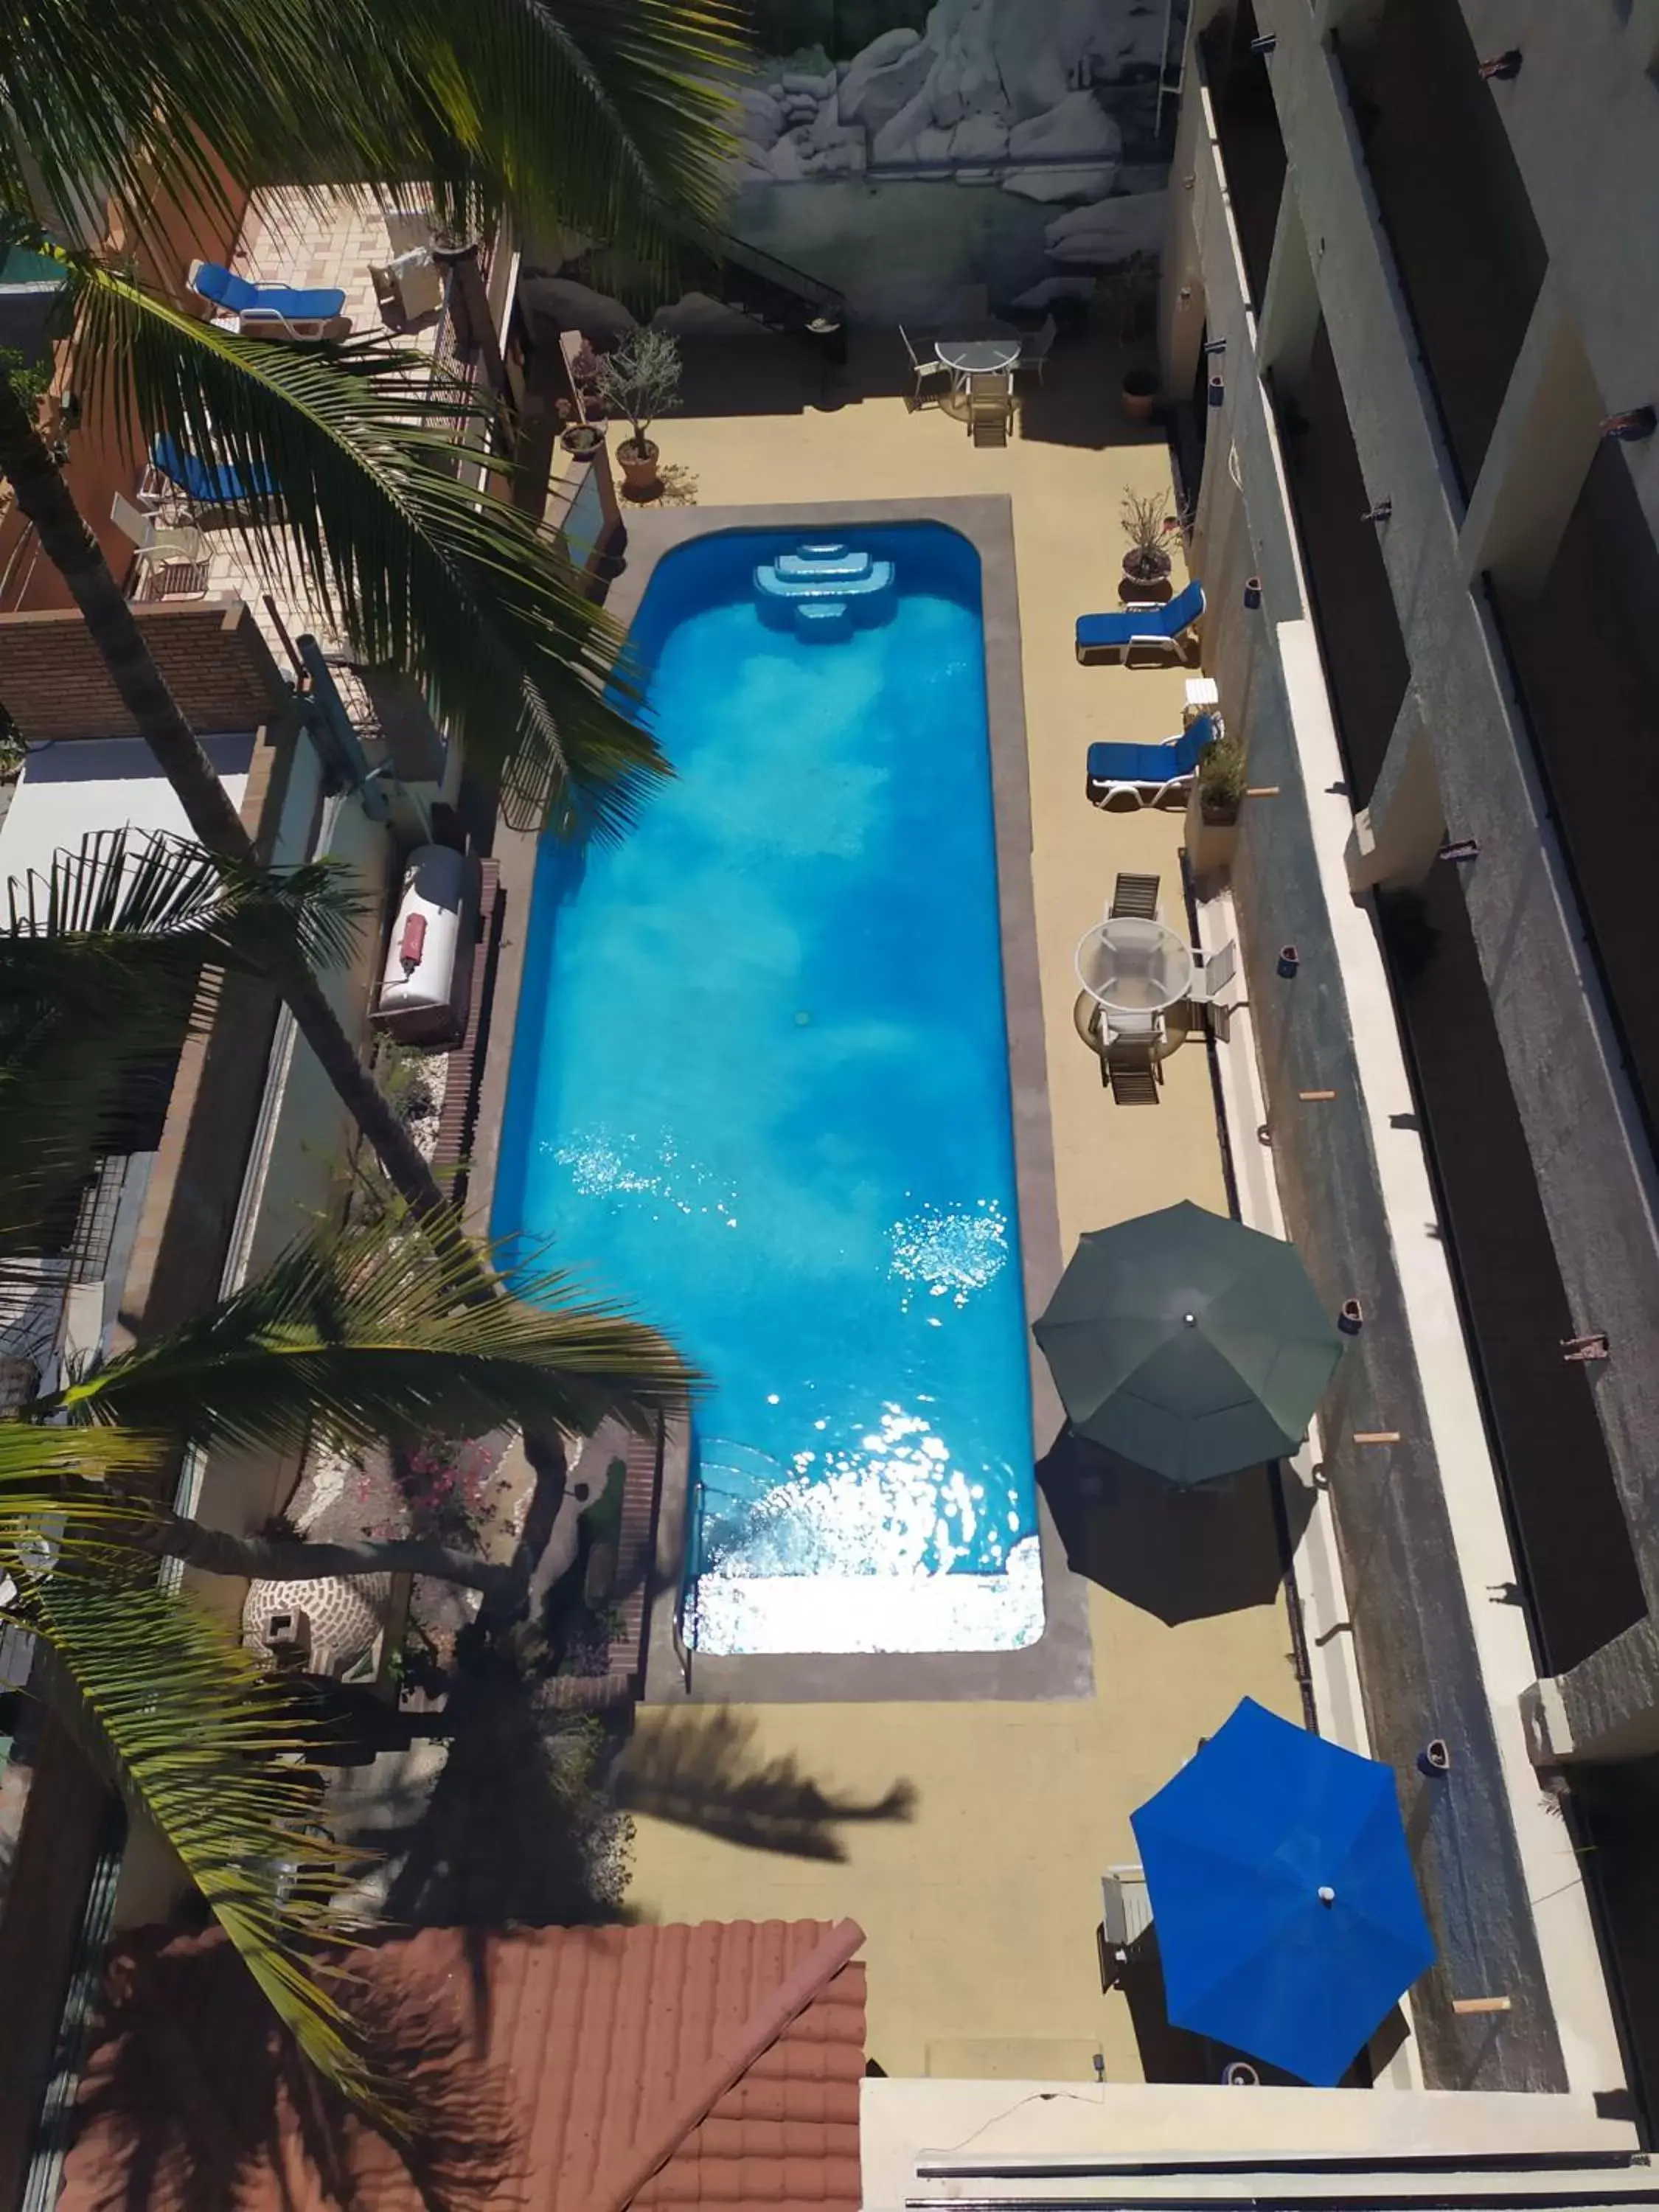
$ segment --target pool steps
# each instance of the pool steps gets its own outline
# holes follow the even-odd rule
[[[752,579],[761,618],[775,627],[793,627],[798,636],[828,641],[848,636],[856,626],[884,619],[890,614],[895,597],[895,563],[837,541],[805,541],[795,549],[756,568]]]

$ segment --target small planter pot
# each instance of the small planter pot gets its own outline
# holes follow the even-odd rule
[[[1238,810],[1234,807],[1223,815],[1206,807],[1196,782],[1188,798],[1185,820],[1184,843],[1194,877],[1206,878],[1231,867],[1236,854],[1238,836]]]
[[[1161,603],[1170,595],[1171,556],[1160,549],[1135,550],[1125,556],[1120,594],[1125,603]]]
[[[1133,422],[1146,422],[1152,420],[1158,397],[1158,378],[1154,371],[1142,368],[1129,369],[1123,377],[1121,389],[1123,410],[1127,419]]]
[[[647,441],[642,446],[629,439],[617,447],[617,458],[622,470],[626,494],[635,500],[652,497],[660,488],[659,471],[659,450],[655,442]]]
[[[593,424],[573,425],[562,433],[560,442],[564,451],[578,460],[591,461],[605,444],[604,431]]]

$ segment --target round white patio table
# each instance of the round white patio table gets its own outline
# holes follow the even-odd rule
[[[1078,945],[1074,967],[1085,990],[1104,1009],[1109,1019],[1115,1014],[1139,1018],[1134,1027],[1188,995],[1194,972],[1192,951],[1182,937],[1158,921],[1129,917],[1107,918],[1086,933]]]
[[[1012,326],[993,320],[966,334],[936,340],[935,355],[958,379],[975,374],[993,374],[1010,370],[1018,365],[1023,343],[1021,334]]]

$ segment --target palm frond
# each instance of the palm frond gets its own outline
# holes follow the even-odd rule
[[[248,560],[275,583],[310,599],[366,664],[396,665],[425,685],[436,713],[465,737],[474,769],[506,784],[563,830],[606,836],[626,829],[651,781],[667,771],[653,739],[633,716],[616,626],[578,592],[555,536],[477,479],[498,480],[506,465],[465,441],[485,420],[479,403],[428,358],[377,337],[305,348],[243,338],[189,315],[114,272],[75,260],[88,391],[102,389],[135,438],[167,434],[201,460],[233,468],[250,491],[240,526]]]
[[[356,893],[327,862],[272,872],[230,862],[179,839],[115,833],[86,838],[78,852],[56,854],[47,868],[0,889],[0,1243],[32,1236],[117,1139],[135,1076],[147,1069],[163,1079],[191,1022],[209,1017],[214,999],[203,987],[204,971],[283,975],[297,956],[328,966],[348,956],[362,905]]]
[[[411,1234],[395,1215],[374,1224],[304,1239],[244,1290],[175,1330],[70,1382],[31,1411],[159,1431],[202,1442],[300,1445],[314,1425],[343,1443],[483,1434],[506,1419],[586,1434],[613,1414],[639,1430],[686,1409],[698,1378],[670,1341],[611,1301],[579,1300],[568,1273],[517,1271],[515,1293],[489,1274],[490,1254],[464,1237]]]
[[[344,2002],[344,1976],[325,1954],[339,1940],[330,1907],[363,1863],[332,1843],[321,1824],[322,1775],[315,1761],[319,1729],[218,1623],[186,1599],[167,1596],[131,1561],[114,1553],[92,1571],[56,1571],[27,1582],[6,1616],[46,1642],[112,1756],[125,1794],[151,1818],[200,1890],[273,2008],[316,2066],[362,2103],[381,2109],[396,2093],[374,2078]]]
[[[33,0],[9,15],[0,64],[0,188],[11,214],[32,220],[41,191],[63,222],[84,204],[88,179],[104,179],[126,228],[165,242],[167,228],[159,212],[171,198],[223,224],[240,210],[239,190],[270,178],[274,164],[297,161],[301,174],[392,184],[428,170],[447,204],[465,204],[467,155],[401,42],[386,39],[387,16],[368,0],[264,0],[254,9],[234,0],[148,0],[142,19],[74,0]]]
[[[48,1427],[16,1416],[0,1418],[0,1515],[79,1510],[74,1486],[105,1484],[110,1478],[147,1474],[156,1467],[167,1448],[165,1438],[115,1427]],[[102,1522],[113,1509],[100,1495],[89,1494],[86,1501],[88,1513]]]
[[[368,903],[337,865],[325,860],[284,869],[254,868],[167,833],[116,830],[88,834],[75,852],[59,849],[46,869],[8,880],[0,896],[0,1005],[44,983],[55,995],[118,970],[123,988],[141,985],[147,972],[196,974],[204,964],[275,976],[297,953],[309,966],[342,966],[349,957]]]
[[[732,100],[726,88],[749,58],[739,9],[705,0],[477,0],[460,9],[437,0],[416,9],[382,0],[388,20],[411,52],[427,49],[434,82],[465,88],[446,105],[480,173],[499,179],[509,202],[531,230],[556,222],[662,272],[671,263],[686,222],[717,223],[723,203],[720,164],[735,149]]]

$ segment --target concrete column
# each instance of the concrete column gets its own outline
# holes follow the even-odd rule
[[[1178,404],[1191,390],[1196,370],[1206,313],[1201,254],[1196,224],[1195,169],[1203,148],[1201,102],[1191,94],[1196,81],[1195,27],[1188,21],[1185,65],[1189,92],[1182,100],[1166,203],[1158,313],[1159,371],[1165,398]],[[1194,186],[1184,181],[1194,176]]]
[[[1316,282],[1293,181],[1282,194],[1259,325],[1257,356],[1263,370],[1271,373],[1275,388],[1281,395],[1294,395],[1304,386],[1320,327],[1322,310]]]
[[[1357,891],[1379,886],[1401,887],[1419,884],[1433,865],[1446,834],[1444,808],[1434,767],[1432,749],[1413,695],[1407,691],[1369,805],[1357,813],[1346,854],[1350,881]]]
[[[1659,62],[1659,0],[1632,0],[1626,32],[1626,39],[1638,67],[1644,72],[1653,70]]]
[[[1485,569],[1518,592],[1530,594],[1543,586],[1595,452],[1603,407],[1588,359],[1564,301],[1562,284],[1553,273],[1541,289],[1460,533],[1459,551],[1465,574],[1472,578]]]
[[[1388,0],[1316,0],[1316,32],[1322,45],[1333,32],[1340,42],[1346,62],[1363,71],[1364,62],[1377,37]]]
[[[1581,1760],[1618,1761],[1659,1754],[1659,1631],[1651,1616],[1640,1620],[1565,1674],[1542,1680],[1524,1693],[1520,1704],[1531,1758],[1540,1767]]]

